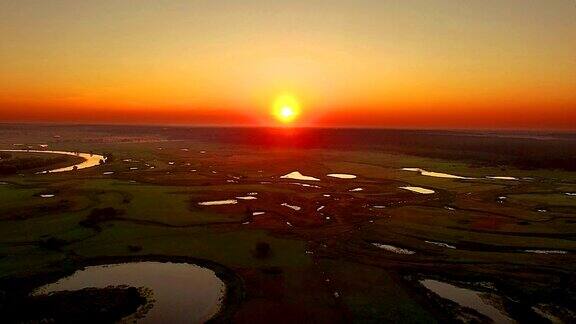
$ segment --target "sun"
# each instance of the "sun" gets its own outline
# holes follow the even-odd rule
[[[294,121],[300,114],[300,105],[297,98],[294,96],[289,94],[285,94],[277,97],[274,101],[272,111],[272,115],[279,121],[284,124],[288,124]]]

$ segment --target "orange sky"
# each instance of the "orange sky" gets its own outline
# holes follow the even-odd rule
[[[157,123],[211,125],[275,125],[270,110],[275,97],[288,91],[299,98],[302,107],[297,126],[368,126],[372,127],[576,129],[576,4],[570,0],[469,0],[393,0],[227,1],[196,1],[170,0],[149,2],[120,0],[83,1],[63,0],[44,1],[23,0],[0,2],[0,121],[88,122],[93,123]]]

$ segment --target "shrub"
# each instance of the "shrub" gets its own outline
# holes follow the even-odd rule
[[[44,248],[50,250],[60,250],[61,247],[69,243],[68,242],[62,239],[61,239],[54,237],[49,237],[49,238],[41,240],[38,243],[41,248]]]
[[[256,258],[261,258],[259,259],[267,258],[271,256],[271,248],[269,244],[265,242],[258,242],[256,245],[255,249],[255,253],[254,253]]]
[[[94,208],[90,213],[85,220],[79,222],[80,225],[86,227],[94,229],[100,231],[101,229],[99,225],[100,223],[116,219],[123,213],[122,210],[117,209],[110,207],[104,208]]]

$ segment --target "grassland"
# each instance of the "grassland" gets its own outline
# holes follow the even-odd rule
[[[562,168],[527,169],[513,163],[475,163],[462,158],[434,158],[392,150],[273,146],[266,149],[251,145],[184,136],[182,140],[168,130],[121,132],[113,128],[80,129],[48,127],[23,135],[10,127],[0,142],[0,149],[16,144],[48,143],[52,149],[103,152],[112,158],[103,166],[59,174],[35,174],[40,168],[0,178],[0,281],[4,283],[78,266],[86,261],[106,257],[128,257],[152,255],[195,258],[213,261],[237,273],[243,281],[244,297],[233,318],[236,322],[272,321],[279,322],[388,322],[423,323],[456,321],[461,311],[447,300],[440,300],[419,286],[417,278],[435,278],[471,287],[488,282],[492,292],[506,299],[501,308],[517,320],[535,319],[546,321],[531,308],[535,305],[549,305],[556,316],[569,321],[576,304],[576,197],[565,194],[576,192],[576,173]],[[302,181],[278,178],[294,170],[322,179],[310,187],[301,186]],[[470,179],[436,178],[401,170],[407,166],[462,176]],[[235,205],[201,206],[198,202],[239,198],[255,192],[254,200],[239,200]],[[407,256],[380,249],[371,243],[388,244],[416,252]],[[433,195],[421,195],[398,188],[406,185],[419,186],[435,190]],[[114,215],[86,224],[95,210],[114,209]],[[271,253],[263,258],[254,254],[257,243],[268,243]],[[325,177],[330,173],[356,174],[357,179],[348,180]],[[513,176],[520,180],[496,180],[489,176]],[[551,254],[527,252],[533,250],[563,252]],[[297,211],[286,207],[282,203],[302,207]],[[44,199],[40,194],[55,195]]]

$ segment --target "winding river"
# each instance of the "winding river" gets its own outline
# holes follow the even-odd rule
[[[83,169],[88,168],[99,165],[107,160],[106,156],[95,154],[76,152],[62,151],[40,150],[0,150],[0,152],[6,152],[29,153],[38,153],[55,154],[77,156],[83,158],[84,160],[83,162],[70,166],[44,171],[38,173],[55,173],[71,171],[77,169]]]

